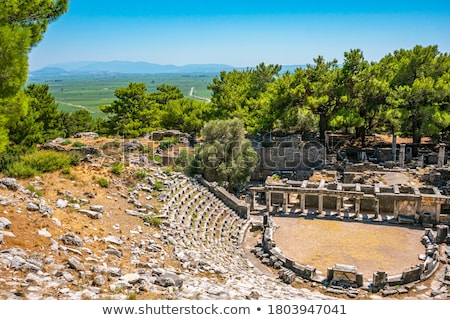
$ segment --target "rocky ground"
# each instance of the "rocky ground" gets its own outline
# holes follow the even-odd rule
[[[241,219],[203,187],[181,174],[172,172],[154,163],[139,162],[139,155],[130,151],[116,156],[103,152],[98,156],[89,158],[69,171],[49,173],[30,179],[15,179],[0,176],[0,299],[237,299],[330,299],[318,292],[295,288],[280,282],[276,276],[261,272],[246,257],[242,244],[249,221]],[[125,162],[125,172],[119,175],[111,173],[111,164],[119,159]],[[102,187],[99,183],[100,178],[107,179],[110,185]],[[91,144],[97,147],[106,142],[93,139]]]
[[[112,141],[101,138],[82,137],[79,141],[100,152],[95,156],[88,156],[77,166],[63,172],[58,171],[29,179],[14,179],[0,176],[0,299],[44,300],[49,299],[222,299],[339,299],[347,296],[325,294],[326,289],[311,282],[299,280],[290,285],[284,283],[277,277],[277,271],[263,265],[250,252],[261,234],[249,231],[253,221],[258,221],[261,217],[253,216],[248,220],[243,220],[205,188],[194,180],[151,161],[137,151],[140,145],[149,145],[140,140],[127,145],[128,149],[106,150],[101,147]],[[111,172],[112,164],[121,160],[125,169],[123,173],[115,174]],[[364,295],[364,299],[377,298],[381,295]],[[429,299],[431,295],[422,295],[417,298]],[[436,293],[433,297],[443,297],[444,293]],[[109,182],[102,186],[101,180]]]

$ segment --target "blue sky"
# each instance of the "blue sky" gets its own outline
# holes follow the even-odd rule
[[[450,1],[320,1],[283,0],[271,1],[239,0],[219,1],[191,1],[151,0],[147,1],[129,0],[71,0],[69,11],[50,25],[44,39],[30,54],[30,70],[35,70],[47,65],[77,61],[103,61],[122,60],[181,65],[204,63],[214,63],[227,64],[238,67],[253,67],[260,63],[290,65],[311,63],[314,57],[321,55],[330,60],[335,58],[341,61],[346,50],[360,48],[369,61],[376,61],[388,53],[401,48],[409,49],[416,45],[438,45],[441,52],[450,52]]]

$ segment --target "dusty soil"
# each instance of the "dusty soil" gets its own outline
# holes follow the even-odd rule
[[[315,267],[325,275],[328,267],[332,267],[336,263],[356,266],[359,272],[363,273],[365,281],[371,279],[374,271],[385,271],[390,275],[400,274],[408,268],[421,262],[418,258],[419,254],[426,253],[420,241],[424,231],[417,229],[398,226],[370,224],[317,219],[313,220],[308,220],[301,218],[273,217],[274,222],[279,227],[274,233],[274,239],[277,245],[287,257],[294,259],[297,263],[310,265]]]

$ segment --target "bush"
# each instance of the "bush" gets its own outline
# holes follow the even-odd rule
[[[56,171],[70,166],[73,160],[73,156],[67,153],[50,150],[42,150],[40,151],[36,151],[32,153],[23,155],[20,160],[20,161],[12,163],[7,169],[6,172],[11,177],[23,178],[41,174],[43,173]]]
[[[111,170],[112,173],[118,175],[122,174],[124,172],[124,168],[121,162],[116,162],[114,163],[113,164]]]
[[[162,163],[162,159],[160,155],[154,154],[156,155],[152,155],[148,158],[151,160],[158,163]]]
[[[59,144],[65,146],[70,144],[73,142],[69,139],[66,139]]]
[[[140,169],[136,171],[135,174],[137,178],[137,179],[141,180],[145,178],[148,174],[147,170],[143,169]]]
[[[29,185],[25,188],[27,189],[31,192],[39,197],[42,197],[43,195],[43,194],[42,190],[36,190],[34,186],[33,185]]]
[[[101,187],[106,188],[109,186],[109,180],[105,178],[101,177],[103,178],[99,178],[97,181],[97,182]]]
[[[1,153],[0,154],[0,172],[6,172],[8,168],[14,164],[15,163],[20,161],[22,156],[27,153],[36,151],[35,147],[30,148],[23,146],[18,146],[8,145],[5,151]]]
[[[160,181],[156,181],[154,184],[154,186],[155,190],[159,191],[163,190],[164,186],[164,184]]]
[[[116,149],[120,147],[120,142],[118,141],[114,141],[112,142],[108,142],[102,145],[102,149],[105,150],[110,148],[114,148]]]
[[[151,215],[147,215],[143,217],[144,222],[148,223],[151,226],[158,227],[162,224],[163,220],[162,218]]]
[[[165,150],[169,148],[173,145],[177,143],[178,143],[179,138],[177,137],[164,137],[160,142],[159,147],[161,150]]]
[[[39,173],[36,169],[31,167],[23,162],[16,162],[12,164],[11,164],[6,171],[6,174],[11,177],[20,178],[27,178],[39,175]]]
[[[171,175],[173,172],[173,168],[169,166],[164,168],[164,173],[168,175]]]
[[[78,148],[86,146],[86,144],[82,142],[78,141],[77,141],[73,143],[72,146],[73,147]]]

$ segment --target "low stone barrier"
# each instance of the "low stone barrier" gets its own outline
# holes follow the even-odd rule
[[[241,218],[245,219],[249,219],[250,210],[250,206],[246,202],[239,199],[235,196],[227,191],[223,188],[217,185],[217,183],[213,183],[206,180],[200,175],[196,175],[195,178],[201,184],[208,188],[208,190],[214,194],[228,206],[236,212],[238,213]]]
[[[276,245],[273,239],[273,233],[275,229],[268,215],[263,216],[263,235],[262,240],[257,243],[252,252],[265,264],[276,269],[280,269],[279,276],[284,282],[289,284],[293,282],[293,275],[297,276],[304,279],[321,282],[332,286],[339,285],[347,287],[361,287],[364,285],[363,280],[363,274],[357,271],[357,267],[339,264],[336,264],[332,267],[328,268],[326,278],[316,276],[316,267],[299,264],[293,260],[285,256]],[[374,273],[372,282],[368,286],[372,292],[377,292],[387,287],[400,286],[427,280],[436,272],[439,266],[439,244],[444,243],[448,240],[448,226],[437,226],[437,237],[431,228],[426,228],[421,241],[425,249],[425,254],[419,255],[419,259],[424,261],[402,272],[402,274],[390,276],[385,271],[378,271]]]

